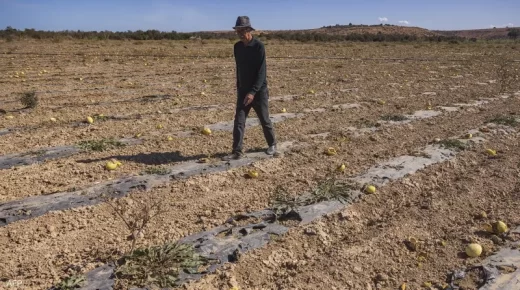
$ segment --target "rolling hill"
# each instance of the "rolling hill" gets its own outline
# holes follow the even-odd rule
[[[433,37],[437,36],[454,37],[460,37],[469,39],[473,38],[480,39],[506,39],[510,30],[515,28],[497,28],[483,29],[461,30],[430,30],[423,28],[417,27],[390,25],[335,25],[333,26],[326,26],[319,28],[311,29],[289,30],[257,30],[257,34],[299,33],[311,33],[335,35],[367,34],[400,35],[408,35],[418,37]],[[234,34],[234,32],[230,30],[226,31],[201,31],[196,33],[207,33],[230,34]]]
[[[454,36],[467,38],[488,39],[502,39],[509,38],[508,34],[510,30],[515,28],[492,28],[488,29],[483,29],[463,30],[441,31],[432,31],[445,36]]]

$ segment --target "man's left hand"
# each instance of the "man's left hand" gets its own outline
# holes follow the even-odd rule
[[[244,105],[246,106],[250,105],[253,101],[254,99],[254,95],[250,94],[247,94],[244,100]]]

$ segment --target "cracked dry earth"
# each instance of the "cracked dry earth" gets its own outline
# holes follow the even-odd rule
[[[356,175],[387,159],[411,153],[434,139],[460,136],[497,116],[519,113],[518,86],[509,88],[510,97],[402,125],[386,127],[375,132],[354,136],[346,128],[368,128],[386,116],[407,114],[431,106],[448,106],[498,96],[497,55],[504,53],[520,54],[508,45],[391,44],[384,46],[373,44],[297,44],[272,42],[268,44],[269,55],[276,56],[300,55],[356,56],[348,60],[314,60],[268,59],[270,96],[298,95],[305,98],[270,102],[271,113],[277,113],[284,107],[290,112],[301,113],[308,109],[325,108],[325,112],[306,112],[303,117],[285,120],[274,125],[280,141],[294,141],[296,146],[282,157],[260,161],[251,166],[260,171],[260,178],[252,180],[242,178],[248,167],[188,178],[155,188],[148,192],[136,192],[120,201],[131,204],[162,199],[165,213],[153,220],[137,244],[141,246],[157,245],[220,225],[233,215],[266,208],[277,185],[282,185],[294,196],[310,190],[339,164],[347,164],[346,175]],[[138,43],[65,41],[61,43],[29,42],[4,43],[9,54],[1,54],[0,79],[3,89],[0,104],[13,118],[2,118],[0,128],[14,129],[8,134],[0,136],[0,154],[22,153],[52,146],[73,145],[82,140],[131,137],[142,131],[141,144],[99,152],[84,152],[68,157],[0,171],[0,201],[5,202],[79,188],[204,156],[228,153],[232,134],[224,131],[166,140],[173,133],[232,119],[234,70],[231,58],[189,58],[193,56],[229,56],[229,45],[217,42],[184,50],[182,42],[149,42]],[[499,149],[499,159],[489,159],[482,155],[484,147],[465,152],[453,162],[433,166],[405,180],[392,183],[342,213],[329,216],[306,228],[296,229],[265,248],[243,256],[237,265],[189,286],[195,289],[225,289],[235,282],[243,289],[313,289],[325,287],[340,289],[396,288],[405,281],[415,288],[425,281],[440,282],[448,270],[470,261],[457,257],[466,239],[472,238],[479,222],[472,217],[483,209],[491,219],[499,218],[518,226],[518,165],[519,161],[518,135],[498,135],[487,145]],[[39,217],[13,223],[0,228],[1,257],[0,278],[6,280],[22,280],[24,289],[47,289],[68,275],[86,272],[122,255],[129,248],[128,231],[106,203],[98,205],[54,212]],[[429,258],[417,267],[417,257],[405,249],[401,240],[413,235],[429,244]],[[21,110],[16,94],[29,89],[38,90],[41,104],[33,110]],[[261,128],[248,128],[246,144],[249,148],[264,146]],[[87,115],[100,114],[131,116],[125,120],[107,120],[79,126]],[[362,60],[375,57],[400,58],[432,58],[422,62],[406,61]],[[112,157],[124,162],[117,171],[109,172],[102,167]],[[211,110],[171,110],[201,105],[220,105],[223,109]],[[331,110],[333,105],[360,103],[357,109]],[[326,157],[322,151],[331,145],[337,149],[338,155]],[[171,95],[168,99],[141,100],[147,95]],[[85,56],[71,56],[71,52],[81,48]],[[331,133],[321,139],[309,136],[325,132]],[[10,77],[24,69],[26,77]],[[154,57],[129,56],[139,54],[160,54]],[[446,247],[438,247],[437,240],[446,240]],[[519,64],[511,63],[513,78]],[[61,56],[44,55],[56,51],[65,54]],[[22,53],[37,51],[40,55]]]

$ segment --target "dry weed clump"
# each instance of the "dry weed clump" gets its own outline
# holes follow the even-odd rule
[[[497,116],[490,120],[489,122],[492,123],[509,126],[514,127],[518,126],[520,123],[519,118],[520,120],[520,117],[515,115],[497,115]]]
[[[309,194],[295,196],[291,196],[284,187],[280,186],[277,187],[272,197],[270,204],[271,209],[274,211],[277,217],[282,217],[289,214],[298,207],[310,205],[325,201],[336,200],[342,202],[347,202],[352,196],[352,192],[358,188],[356,185],[346,183],[335,178],[331,177],[320,182],[317,187],[312,190]]]
[[[125,200],[120,199],[115,201],[106,201],[112,208],[116,216],[120,218],[125,224],[129,232],[127,239],[131,241],[130,250],[121,258],[117,260],[115,274],[117,287],[121,287],[128,290],[128,286],[135,286],[144,287],[148,286],[169,287],[175,287],[178,280],[179,273],[182,271],[190,273],[201,273],[212,260],[196,253],[192,245],[175,242],[170,242],[157,246],[136,248],[137,240],[144,238],[146,229],[154,218],[164,213],[163,204],[163,200],[152,197],[146,197],[140,194],[133,198],[129,198]]]
[[[80,288],[84,283],[86,281],[84,276],[82,275],[71,275],[73,276],[69,276],[61,281],[58,285],[52,288],[52,290],[70,290]]]
[[[178,280],[178,274],[182,271],[194,274],[199,273],[209,264],[211,260],[196,253],[192,245],[173,242],[158,246],[137,249],[122,258],[115,274],[118,279],[119,286],[125,286],[131,281],[132,286],[144,287],[148,286],[171,287],[175,287]]]
[[[34,108],[37,106],[39,102],[39,98],[38,97],[34,91],[30,91],[32,92],[26,92],[21,96],[20,101],[24,107],[25,108]]]
[[[443,147],[447,149],[451,149],[459,151],[462,151],[468,149],[468,144],[461,141],[457,139],[446,139],[439,142],[439,144]]]
[[[131,253],[134,249],[138,239],[144,237],[144,231],[153,219],[164,212],[162,207],[163,201],[159,199],[155,200],[152,198],[144,199],[138,198],[134,199],[129,197],[126,199],[111,199],[113,200],[106,199],[105,201],[113,210],[114,214],[122,220],[126,226],[129,232],[127,239],[131,241],[130,250]]]
[[[88,140],[82,141],[77,144],[81,149],[88,151],[96,151],[100,152],[115,148],[123,147],[126,145],[125,144],[112,138],[110,139],[92,140]]]

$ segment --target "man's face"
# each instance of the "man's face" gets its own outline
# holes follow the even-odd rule
[[[235,31],[237,35],[238,35],[241,40],[247,40],[248,35],[250,32],[249,28],[236,28]]]

